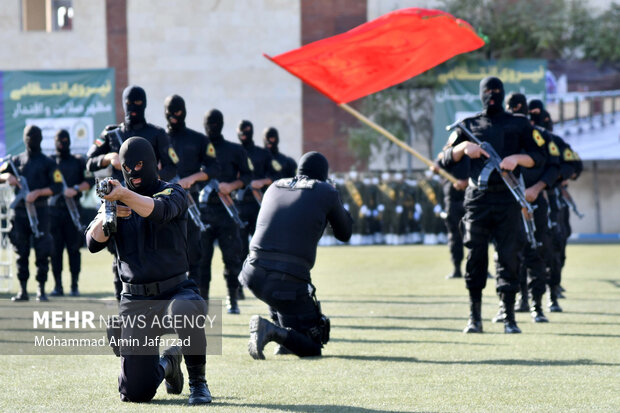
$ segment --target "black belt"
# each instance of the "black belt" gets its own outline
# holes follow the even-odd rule
[[[475,189],[476,189],[483,192],[500,192],[509,190],[508,186],[505,184],[499,184],[487,185],[487,186],[484,190],[482,189],[470,178],[468,184]]]
[[[183,273],[166,280],[162,281],[145,284],[132,284],[123,282],[123,293],[141,296],[155,296],[160,294],[175,287],[179,284],[187,279],[187,274]]]
[[[287,254],[274,252],[258,251],[253,250],[249,252],[249,258],[260,259],[275,261],[280,261],[304,266],[306,268],[310,268],[310,264],[305,259],[291,255]]]

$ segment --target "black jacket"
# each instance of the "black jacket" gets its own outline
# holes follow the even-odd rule
[[[117,218],[117,232],[105,243],[100,243],[94,240],[87,231],[87,246],[91,252],[98,252],[111,242],[116,244],[120,277],[123,282],[141,284],[162,281],[188,271],[187,242],[187,200],[186,191],[177,184],[170,184],[160,180],[158,191],[153,195],[155,206],[150,216],[146,218],[140,216],[134,212],[127,218]]]
[[[112,152],[118,153],[123,142],[131,137],[137,136],[142,137],[149,141],[153,147],[158,162],[161,162],[162,168],[158,173],[161,179],[165,181],[170,181],[177,175],[176,165],[178,158],[173,148],[170,143],[170,139],[164,129],[149,123],[142,124],[137,127],[128,130],[125,124],[121,123],[120,125],[111,125],[107,126],[99,137],[91,147],[87,154],[87,169],[92,172],[102,169],[101,163],[105,155]],[[122,182],[123,176],[120,170],[113,169],[112,177]],[[118,130],[118,135],[113,131]]]
[[[309,280],[309,272],[315,262],[317,245],[328,222],[331,226],[335,237],[342,241],[348,241],[352,232],[352,218],[343,206],[337,190],[327,183],[303,178],[296,180],[289,178],[280,180],[271,185],[265,194],[257,220],[256,230],[250,244],[250,251],[261,251],[285,254],[299,259],[299,263],[268,260],[260,260],[260,265],[264,268],[283,272]]]

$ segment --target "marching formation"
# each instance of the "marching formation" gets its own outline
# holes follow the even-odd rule
[[[204,133],[187,128],[185,99],[172,94],[164,102],[166,130],[145,121],[146,92],[138,86],[127,87],[123,93],[124,122],[107,126],[84,157],[70,153],[70,136],[64,129],[55,134],[56,154],[50,158],[41,153],[41,129],[29,125],[24,131],[25,153],[5,158],[0,180],[16,187],[10,240],[16,252],[20,289],[13,301],[27,301],[28,259],[32,242],[36,255],[38,300],[47,301],[45,289],[50,256],[55,283],[51,296],[65,295],[61,278],[64,247],[68,250],[71,278],[70,295],[79,296],[80,249],[84,241],[79,196],[94,185],[104,202],[86,231],[86,244],[92,253],[106,248],[113,256],[113,284],[122,317],[135,315],[141,303],[153,301],[148,314],[154,317],[164,314],[194,315],[207,313],[211,277],[211,263],[216,243],[221,248],[227,292],[227,313],[239,315],[244,286],[269,306],[271,321],[254,315],[250,321],[249,354],[262,360],[264,346],[272,340],[279,344],[276,354],[318,356],[329,339],[330,321],[322,312],[310,274],[314,265],[317,245],[448,243],[453,269],[447,278],[464,278],[470,301],[469,319],[464,333],[483,333],[481,303],[489,272],[496,275],[500,307],[494,322],[503,322],[505,333],[520,333],[514,311],[531,311],[533,322],[548,322],[541,299],[548,288],[550,312],[562,311],[558,301],[567,238],[570,234],[569,207],[577,211],[566,189],[567,181],[577,179],[582,167],[577,154],[554,133],[551,120],[542,103],[515,92],[508,97],[504,110],[504,89],[500,78],[483,78],[479,89],[484,111],[448,127],[453,131],[434,168],[448,169],[457,183],[439,181],[430,170],[415,177],[393,172],[365,178],[356,173],[328,176],[328,159],[316,152],[306,153],[297,163],[279,151],[280,136],[273,126],[263,131],[263,147],[256,146],[252,121],[242,119],[237,128],[238,144],[223,137],[224,115],[215,108],[204,114]],[[180,338],[192,338],[193,350],[173,346],[160,357],[157,348],[148,356],[134,354],[124,346],[114,350],[123,360],[118,389],[123,401],[141,402],[150,400],[163,380],[169,393],[180,394],[184,385],[180,365],[184,357],[189,376],[190,404],[210,403],[212,399],[205,379],[206,341],[204,330],[180,328],[173,330]],[[138,332],[119,329],[107,332],[112,337],[122,338]],[[488,244],[495,246],[494,268],[490,268]],[[93,173],[106,178],[95,183]],[[463,270],[464,246],[468,252]]]

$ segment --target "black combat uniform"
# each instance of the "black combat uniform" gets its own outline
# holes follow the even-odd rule
[[[546,287],[546,265],[545,260],[550,251],[550,237],[548,225],[548,205],[542,189],[536,199],[530,203],[534,210],[533,216],[535,227],[534,236],[538,245],[535,249],[527,240],[523,229],[522,233],[523,239],[522,260],[520,269],[521,289],[521,303],[517,308],[527,311],[527,303],[528,291],[532,298],[532,317],[535,322],[544,322],[548,321],[542,310],[542,298]],[[542,128],[534,126],[535,140],[545,157],[544,161],[532,168],[523,168],[522,173],[526,189],[542,183],[547,187],[551,187],[558,177],[559,171],[559,150],[552,137]],[[521,116],[527,118],[527,102],[525,96],[519,93],[512,93],[508,101],[508,106],[515,116]]]
[[[101,250],[110,242],[114,243],[123,287],[119,315],[122,319],[137,320],[136,316],[143,315],[146,322],[141,328],[138,322],[131,328],[122,328],[121,338],[125,340],[135,338],[139,340],[139,346],[120,345],[121,369],[119,377],[119,390],[122,401],[145,402],[153,398],[159,385],[165,377],[168,393],[180,394],[183,389],[183,377],[180,369],[181,353],[184,354],[190,382],[190,404],[209,403],[212,399],[205,382],[206,340],[204,329],[183,323],[175,324],[173,331],[182,339],[190,338],[190,347],[171,347],[160,359],[158,345],[144,345],[145,336],[151,338],[171,332],[163,327],[153,326],[152,320],[156,318],[186,316],[198,317],[206,315],[206,305],[193,281],[187,279],[188,264],[187,253],[187,194],[180,185],[167,183],[158,179],[156,158],[149,142],[139,137],[132,137],[121,146],[119,154],[127,189],[143,196],[153,198],[154,208],[148,217],[143,217],[133,210],[130,217],[117,219],[117,232],[104,242],[98,242],[92,234],[101,224],[100,213],[91,224],[86,237],[88,248],[93,253]],[[138,162],[142,162],[142,169],[136,170]],[[132,182],[138,178],[142,181],[137,185]]]
[[[315,289],[311,282],[310,271],[315,262],[317,245],[328,221],[332,227],[334,235],[338,240],[347,241],[352,233],[352,219],[341,203],[338,191],[326,182],[328,167],[327,160],[318,152],[310,152],[301,157],[298,177],[278,180],[266,192],[258,218],[256,232],[250,244],[250,251],[239,277],[242,284],[247,287],[261,300],[268,304],[277,314],[277,325],[255,315],[250,322],[250,335],[249,352],[254,359],[264,359],[263,350],[266,343],[275,341],[298,356],[320,356],[322,345],[329,339],[329,320],[322,316],[315,294]]]
[[[443,183],[444,202],[446,209],[445,225],[448,233],[448,243],[451,259],[453,266],[453,272],[445,278],[462,278],[461,264],[464,257],[463,247],[462,219],[465,213],[464,203],[465,191],[455,188],[451,181],[445,180]],[[468,168],[469,158],[466,158],[448,170],[457,180],[466,180],[468,177]]]
[[[53,238],[53,247],[51,257],[52,269],[55,281],[55,287],[51,294],[53,296],[63,296],[64,292],[62,284],[63,252],[66,247],[68,256],[71,279],[71,296],[79,296],[78,285],[79,274],[81,270],[81,258],[80,249],[84,241],[83,229],[80,222],[79,228],[73,221],[63,193],[59,193],[49,199],[51,222],[51,234]],[[94,179],[85,177],[86,165],[86,159],[81,155],[74,155],[70,153],[70,136],[66,130],[59,130],[55,136],[56,154],[52,158],[62,173],[66,187],[74,190],[78,193],[73,197],[78,213],[81,213],[81,206],[79,201],[81,193],[80,185],[87,183],[89,187],[82,187],[85,191],[94,184]]]
[[[273,159],[271,153],[266,149],[256,146],[253,140],[253,126],[251,122],[244,120],[240,122],[238,129],[238,137],[250,160],[253,166],[253,180],[262,180],[266,178],[272,181],[258,190],[262,193],[270,184],[280,178],[283,168],[277,160]],[[252,183],[242,190],[238,191],[237,203],[239,207],[240,216],[243,221],[247,222],[247,226],[240,230],[240,234],[243,248],[242,251],[242,257],[248,256],[249,248],[249,237],[253,235],[255,231],[256,221],[260,206],[252,191]]]
[[[40,195],[34,202],[38,225],[35,232],[31,227],[27,212],[26,199],[21,199],[14,207],[14,216],[11,220],[11,229],[9,237],[17,257],[16,264],[18,277],[20,284],[20,291],[11,300],[16,301],[24,301],[29,299],[26,286],[29,275],[28,261],[30,252],[32,238],[35,251],[37,272],[36,279],[39,284],[37,294],[37,300],[47,301],[44,285],[47,280],[49,258],[52,246],[52,239],[50,233],[50,222],[48,202],[48,196]],[[42,133],[39,127],[32,125],[26,127],[24,131],[24,140],[26,151],[11,158],[17,171],[13,170],[9,163],[5,164],[2,171],[10,173],[16,177],[19,173],[25,180],[30,192],[42,189],[49,189],[54,195],[62,190],[62,175],[53,161],[41,152]],[[15,190],[16,196],[19,196],[20,189],[16,186]]]
[[[280,172],[281,176],[285,178],[290,177],[295,177],[297,169],[297,164],[294,159],[283,154],[279,150],[279,134],[277,129],[273,127],[268,127],[263,133],[263,137],[264,147],[270,151],[274,160],[275,160],[281,165],[282,169]]]
[[[203,298],[208,299],[211,276],[211,265],[214,249],[214,243],[217,239],[220,248],[225,268],[224,275],[227,284],[228,296],[227,312],[238,314],[237,293],[239,286],[237,278],[243,261],[241,240],[238,226],[232,219],[214,190],[207,193],[203,192],[206,200],[201,195],[200,206],[203,218],[210,227],[203,233],[202,243],[203,253],[200,271],[201,275],[200,291]],[[248,185],[252,177],[251,162],[242,146],[225,140],[221,133],[223,126],[223,115],[219,110],[213,109],[205,115],[205,128],[207,135],[215,149],[217,159],[221,169],[220,182],[227,183],[235,182],[240,180],[244,186]]]
[[[174,95],[167,98],[165,102],[166,117],[168,121],[168,132],[173,147],[179,158],[177,166],[178,176],[183,179],[197,172],[203,172],[211,179],[218,179],[220,171],[219,165],[216,159],[216,154],[213,146],[205,135],[186,127],[185,123],[186,111],[184,100],[179,95]],[[194,280],[198,285],[200,282],[201,236],[200,230],[190,218],[188,225],[188,242],[189,278]],[[204,186],[204,182],[196,181],[187,191],[198,205],[198,193]]]
[[[550,248],[547,255],[546,265],[549,270],[547,276],[547,283],[549,287],[549,312],[561,312],[562,310],[557,300],[560,295],[561,272],[566,258],[565,251],[567,240],[571,232],[568,207],[561,194],[562,186],[564,181],[577,179],[582,170],[583,166],[578,156],[562,138],[552,133],[553,124],[549,114],[545,109],[541,101],[533,100],[529,103],[530,117],[533,124],[546,129],[556,145],[560,154],[559,176],[552,186],[546,188],[546,195],[549,207],[550,240]]]
[[[515,296],[518,289],[518,255],[521,244],[514,235],[519,233],[521,224],[520,207],[496,171],[490,173],[487,190],[481,190],[479,178],[485,169],[486,158],[482,156],[477,159],[470,159],[469,177],[470,181],[465,194],[465,215],[463,219],[465,229],[464,244],[469,250],[466,265],[465,281],[470,294],[470,322],[463,332],[468,333],[482,332],[481,311],[481,301],[482,289],[486,286],[488,262],[488,245],[490,240],[494,241],[498,257],[496,289],[506,310],[505,333],[516,333],[520,332],[514,318],[514,308]],[[504,111],[502,105],[504,97],[503,83],[497,78],[484,78],[480,83],[480,93],[485,111],[464,121],[465,125],[479,140],[490,144],[502,159],[523,152],[531,157],[535,165],[542,163],[543,157],[535,140],[532,127],[525,117],[517,117]],[[452,148],[468,139],[460,129],[450,139],[449,146],[443,153],[442,163],[449,167],[453,164]],[[518,176],[518,167],[514,172]]]
[[[164,129],[146,122],[144,114],[147,102],[145,92],[140,86],[129,86],[124,89],[122,97],[125,116],[124,122],[118,125],[108,125],[87,153],[87,169],[93,173],[107,167],[102,165],[105,156],[110,153],[118,153],[123,142],[134,135],[142,137],[151,143],[158,161],[162,167],[159,173],[160,178],[166,181],[172,180],[177,173],[175,164],[178,162],[178,158]],[[114,280],[116,297],[120,300],[121,285],[117,272],[117,266],[114,260],[113,265]],[[112,177],[122,182],[122,172],[112,167]]]

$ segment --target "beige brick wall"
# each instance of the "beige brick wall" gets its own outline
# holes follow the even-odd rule
[[[38,69],[69,69],[100,68],[107,67],[106,48],[105,0],[74,0],[74,10],[73,31],[49,32],[40,31],[22,32],[20,22],[20,1],[2,1],[0,9],[0,45],[0,70]]]
[[[300,46],[300,6],[298,1],[278,0],[186,0],[180,1],[158,0],[129,0],[127,13],[129,69],[129,83],[144,87],[148,96],[147,120],[161,126],[165,124],[163,104],[165,97],[174,93],[181,95],[186,101],[188,127],[203,131],[203,116],[210,108],[219,108],[224,114],[224,137],[236,142],[236,127],[242,118],[253,122],[255,130],[255,141],[262,147],[261,132],[266,126],[275,126],[280,131],[281,151],[297,159],[301,154],[301,82],[263,57],[262,52],[275,55]]]

